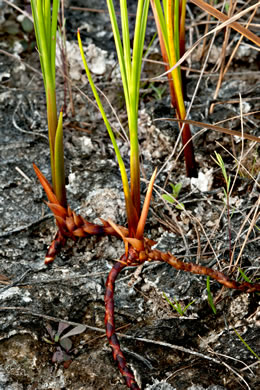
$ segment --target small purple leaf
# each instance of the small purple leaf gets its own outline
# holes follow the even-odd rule
[[[57,333],[55,334],[54,341],[57,342],[59,341],[61,333],[71,325],[61,322],[59,324]]]
[[[59,337],[61,333],[70,326],[70,325],[66,323],[60,322],[58,328],[58,330],[56,334],[57,334]]]
[[[52,358],[52,362],[55,363],[60,363],[64,361],[64,353],[60,347],[57,347],[57,349],[55,353],[53,354]]]
[[[54,339],[54,335],[55,333],[50,324],[48,324],[47,323],[46,328],[52,340]]]
[[[61,337],[60,340],[61,340],[65,338],[69,337],[82,333],[86,330],[86,326],[84,325],[79,325],[77,326]]]
[[[60,344],[62,347],[63,348],[68,352],[71,348],[72,347],[72,343],[70,339],[68,338],[62,338],[64,339],[60,340]]]

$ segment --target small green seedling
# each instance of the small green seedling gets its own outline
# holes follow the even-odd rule
[[[154,96],[156,100],[161,100],[164,93],[166,91],[166,87],[157,87],[156,88],[155,83],[150,83],[148,88],[151,88],[154,92]]]
[[[260,360],[260,358],[252,349],[246,342],[238,332],[233,328],[233,329],[237,336],[242,342],[249,351],[259,360]]]
[[[229,251],[230,265],[232,260],[231,238],[231,218],[232,216],[230,212],[230,189],[231,177],[227,175],[227,173],[225,165],[223,160],[220,154],[216,152],[215,153],[216,159],[212,157],[213,161],[221,168],[222,174],[224,178],[226,186],[226,188],[223,188],[226,200],[227,212],[228,225],[229,243]]]
[[[82,325],[78,325],[65,334],[63,336],[62,334],[70,325],[66,323],[60,322],[58,326],[58,330],[56,332],[49,323],[45,326],[50,336],[50,339],[43,337],[43,340],[49,344],[57,346],[52,358],[52,363],[63,363],[64,367],[68,368],[71,362],[72,358],[70,354],[72,347],[72,342],[69,337],[79,334],[85,331],[86,326]]]
[[[213,161],[220,167],[226,184],[226,190],[224,187],[224,191],[226,198],[227,199],[229,195],[230,187],[231,177],[227,175],[227,174],[224,162],[221,155],[215,151],[216,159],[212,157]]]
[[[187,305],[183,308],[182,307],[180,303],[174,297],[175,306],[166,295],[164,292],[163,295],[166,300],[172,307],[175,310],[182,316],[184,316],[186,311],[188,308],[188,307],[192,305],[196,300],[194,300]]]
[[[162,99],[163,95],[166,90],[166,87],[160,86],[156,86],[154,82],[148,83],[144,82],[146,83],[142,84],[142,90],[144,90],[144,92],[142,94],[142,98],[146,97],[147,95],[151,95],[152,97],[158,101]],[[153,92],[150,91],[152,90]]]
[[[211,307],[214,314],[216,314],[216,308],[214,304],[213,299],[210,288],[210,278],[208,275],[207,280],[207,288],[208,300],[209,304]]]
[[[242,278],[247,282],[252,283],[252,282],[242,270],[239,266],[238,269],[240,273]]]
[[[182,187],[182,182],[181,184],[180,182],[175,185],[171,183],[169,183],[172,188],[172,193],[171,195],[165,194],[162,195],[163,199],[167,201],[172,204],[176,203],[176,201]],[[182,203],[178,203],[176,206],[176,208],[181,210],[185,210],[184,204]]]
[[[239,272],[243,280],[244,279],[246,282],[251,283],[252,283],[252,280],[249,278],[248,277],[242,270],[239,266],[238,268]],[[255,293],[258,295],[259,295],[259,293]]]
[[[229,10],[229,4],[227,3],[225,3],[225,10],[227,14]],[[217,6],[219,2],[218,0],[215,0],[214,3],[215,6]]]

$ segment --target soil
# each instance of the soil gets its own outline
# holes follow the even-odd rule
[[[104,303],[105,281],[112,266],[125,250],[122,242],[112,237],[93,237],[69,242],[52,264],[44,266],[44,255],[56,232],[54,220],[44,201],[46,197],[32,169],[33,161],[49,179],[50,172],[44,88],[32,29],[22,24],[18,11],[0,0],[0,37],[0,109],[1,152],[0,187],[0,389],[122,390],[126,387],[113,359],[104,331]],[[158,176],[145,234],[157,242],[160,250],[172,253],[181,259],[216,268],[236,279],[242,279],[238,267],[254,282],[259,278],[259,155],[256,143],[209,130],[193,128],[195,153],[200,173],[200,183],[185,177],[185,168],[178,138],[178,128],[175,123],[157,118],[174,118],[166,83],[150,79],[164,72],[163,66],[146,62],[144,68],[141,92],[139,128],[142,165],[142,196],[145,196],[146,184],[155,167],[163,168]],[[205,277],[179,272],[164,263],[146,263],[140,268],[127,267],[119,276],[115,293],[115,318],[122,349],[142,389],[211,390],[256,389],[260,387],[259,376],[260,334],[259,295],[242,293],[222,288],[216,281],[210,281],[210,288],[217,314],[210,307]],[[110,218],[121,226],[126,224],[123,193],[119,171],[112,147],[101,117],[96,108],[80,91],[92,98],[76,48],[76,31],[79,26],[96,83],[114,107],[122,124],[126,128],[126,116],[111,30],[107,13],[96,13],[70,8],[77,6],[96,7],[96,1],[66,1],[67,39],[70,44],[68,58],[72,57],[73,65],[72,93],[75,112],[73,117],[67,94],[67,111],[64,121],[64,138],[68,200],[71,207],[90,221],[99,222],[98,218]],[[190,113],[190,119],[211,123],[226,120],[221,126],[241,131],[240,107],[243,106],[243,131],[259,137],[260,55],[244,41],[241,45],[222,84],[217,99],[213,99],[219,72],[214,70],[223,40],[223,32],[217,35]],[[215,151],[221,154],[231,180],[232,192],[230,196],[230,236],[228,226],[228,213],[225,203],[223,174],[213,159]],[[117,121],[105,99],[105,107],[116,133],[121,153],[129,171],[129,150]],[[69,337],[72,343],[67,354],[61,348],[61,337],[54,338],[62,322],[70,325],[61,335],[81,324],[85,325]],[[187,43],[203,34],[204,26],[190,27],[191,14],[195,19],[202,13],[189,3]],[[161,195],[172,190],[169,184],[182,182],[178,200],[186,209],[176,208],[176,204],[165,202]],[[199,75],[191,70],[187,75],[187,106],[191,100]],[[202,69],[201,45],[186,65],[196,70]],[[61,72],[57,73],[58,107],[64,104],[64,79]],[[166,301],[165,295],[176,305],[175,300],[183,309],[192,302],[182,316]],[[154,20],[150,19],[147,30],[147,46],[155,31]],[[158,45],[153,45],[148,59],[160,59]],[[29,9],[29,0],[23,3],[14,0],[12,4]],[[230,270],[230,245],[236,270]],[[134,2],[130,3],[130,12],[135,13]],[[254,23],[259,23],[259,13],[255,15]],[[97,7],[106,9],[104,0]],[[242,163],[239,169],[234,156]],[[238,36],[232,32],[231,39]],[[255,354],[246,347],[246,342]]]

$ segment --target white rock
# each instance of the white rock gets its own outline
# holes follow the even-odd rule
[[[87,63],[89,68],[91,72],[97,75],[101,75],[106,72],[107,64],[112,64],[115,62],[108,58],[108,54],[106,51],[102,50],[93,44],[91,44],[87,47],[83,46],[83,50],[85,54]],[[66,48],[68,60],[69,68],[69,75],[71,79],[77,81],[82,78],[82,72],[84,75],[84,67],[78,45],[76,42],[72,42],[66,41]],[[59,35],[57,35],[56,65],[62,68],[62,53],[61,49],[63,44]]]
[[[213,181],[213,177],[212,172],[213,174],[213,169],[211,169],[205,172],[204,174],[201,170],[199,173],[198,178],[191,178],[191,188],[194,189],[198,189],[202,192],[205,192],[210,191]]]

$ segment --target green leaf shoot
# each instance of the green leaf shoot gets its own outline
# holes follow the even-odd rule
[[[82,59],[88,79],[99,109],[106,127],[116,154],[117,160],[119,165],[123,187],[127,212],[128,224],[137,225],[137,217],[136,212],[133,205],[127,176],[125,165],[120,153],[113,131],[109,122],[96,88],[94,83],[85,57],[82,43],[79,30],[77,35],[79,47]]]
[[[55,194],[62,205],[66,204],[65,180],[64,159],[63,136],[63,111],[61,110],[59,117],[56,133],[55,138],[54,156],[55,170],[55,174],[56,192]]]
[[[227,175],[227,173],[225,165],[221,155],[219,153],[215,152],[216,159],[212,157],[213,161],[221,168],[222,174],[224,178],[226,185],[226,189],[224,189],[226,197],[227,197],[227,193],[229,193],[231,180],[231,177]]]
[[[246,342],[238,332],[233,328],[233,329],[237,336],[242,342],[249,351],[259,360],[260,360],[260,358],[252,349]]]
[[[56,58],[56,38],[58,14],[60,4],[59,0],[31,0],[31,5],[34,25],[35,33],[43,77],[46,96],[48,128],[51,163],[52,182],[53,188],[59,202],[64,206],[66,205],[65,187],[64,164],[63,149],[62,132],[58,126],[58,122],[56,102],[55,62]],[[56,130],[60,131],[56,140]]]
[[[127,0],[120,0],[122,35],[122,41],[120,36],[113,0],[107,0],[108,7],[115,43],[120,69],[128,118],[128,123],[130,138],[130,164],[131,186],[131,195],[134,207],[139,218],[141,212],[140,199],[140,169],[139,156],[138,133],[138,110],[140,87],[140,79],[142,64],[142,60],[144,43],[149,4],[149,0],[139,0],[137,7],[135,29],[133,44],[132,58],[131,59],[130,41],[127,6]],[[136,225],[133,229],[135,231]]]
[[[210,278],[208,275],[207,279],[206,284],[207,282],[207,288],[208,300],[209,304],[211,307],[214,314],[216,314],[216,308],[214,304],[213,299],[210,288]]]
[[[84,56],[82,45],[78,31],[78,38],[81,54],[89,81],[100,111],[111,139],[117,158],[120,168],[125,197],[127,212],[129,233],[131,238],[135,235],[139,218],[141,214],[140,193],[140,169],[139,156],[138,133],[138,111],[140,88],[140,79],[145,35],[149,4],[149,0],[139,0],[137,7],[135,29],[132,53],[131,57],[130,37],[129,32],[127,4],[127,0],[120,0],[122,39],[121,39],[113,1],[107,0],[107,4],[117,53],[124,93],[127,114],[130,139],[130,190],[124,164],[122,159],[112,130],[110,126],[94,84]]]
[[[246,282],[251,283],[253,282],[246,276],[246,275],[240,267],[238,267],[238,269],[242,277]]]
[[[178,302],[176,298],[174,298],[175,306],[163,291],[163,295],[166,300],[169,304],[175,310],[182,316],[184,316],[186,311],[187,311],[188,307],[192,305],[196,300],[194,300],[189,303],[183,308],[182,307],[180,303]]]
[[[180,192],[182,187],[182,183],[180,182],[175,185],[173,183],[169,183],[172,189],[172,193],[171,195],[165,194],[162,195],[163,199],[167,201],[172,204],[177,203],[176,206],[176,208],[181,210],[185,210],[185,207],[183,203],[179,203],[177,200],[177,198]]]

